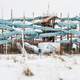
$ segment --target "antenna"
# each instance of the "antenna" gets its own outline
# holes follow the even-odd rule
[[[33,19],[33,26],[34,24],[34,12],[32,13]]]
[[[1,17],[3,20],[3,7],[1,10]]]
[[[47,16],[48,15],[49,17],[50,6],[49,2],[48,4]]]
[[[23,22],[25,25],[25,12],[23,12]]]
[[[34,11],[32,14],[32,15],[34,19]]]
[[[13,19],[13,9],[11,9],[11,22]]]
[[[62,18],[62,11],[60,14],[60,18]]]
[[[79,32],[80,30],[80,20],[79,22]],[[79,16],[80,18],[80,14],[79,12]]]

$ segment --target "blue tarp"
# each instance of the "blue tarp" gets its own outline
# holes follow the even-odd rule
[[[5,44],[11,42],[11,40],[0,40],[0,45],[3,44]]]
[[[80,31],[79,31],[72,29],[70,30],[64,30],[64,33],[69,34],[67,33],[75,35],[80,35]]]
[[[57,25],[61,27],[73,28],[76,28],[77,26],[77,24],[75,23],[68,23],[62,22],[58,22]]]
[[[65,21],[67,20],[68,22],[68,20],[73,21],[80,21],[80,16],[76,16],[74,17],[69,17],[59,18],[60,20]]]
[[[13,30],[13,28],[4,24],[0,24],[0,29],[12,30]]]
[[[56,36],[67,35],[63,32],[55,32],[51,33],[43,33],[38,36],[40,37],[51,37]]]

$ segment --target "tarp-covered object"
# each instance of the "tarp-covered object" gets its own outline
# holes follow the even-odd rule
[[[62,43],[71,43],[69,42],[74,43],[80,43],[80,39],[76,38],[78,39],[76,39],[64,40],[57,41],[57,42]]]
[[[58,51],[60,51],[60,44],[59,43],[51,42],[42,42],[38,44],[38,46],[41,51],[41,53],[48,53]]]

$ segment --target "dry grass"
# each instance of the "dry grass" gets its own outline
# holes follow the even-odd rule
[[[31,69],[28,68],[24,70],[23,73],[27,76],[33,76],[33,74],[31,70]]]

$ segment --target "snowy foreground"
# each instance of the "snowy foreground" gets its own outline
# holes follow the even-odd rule
[[[23,56],[19,54],[17,55],[0,55],[0,80],[80,80],[80,55],[66,55],[60,56],[56,55],[52,56],[42,56],[40,59],[40,56],[34,55],[30,55],[28,59],[27,60],[26,56]],[[27,76],[24,74],[24,70],[28,68],[32,70],[30,71],[32,71],[34,75],[32,76]]]

